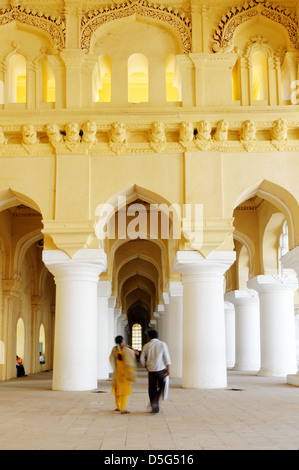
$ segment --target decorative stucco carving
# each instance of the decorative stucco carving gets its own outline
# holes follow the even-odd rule
[[[214,139],[217,141],[226,141],[228,137],[228,133],[229,125],[227,121],[226,120],[222,120],[217,123],[217,125],[216,130],[214,135]]]
[[[112,123],[111,128],[109,134],[109,144],[110,148],[114,153],[119,154],[124,152],[126,147],[127,139],[127,133],[126,126],[121,122],[116,122]]]
[[[203,120],[198,123],[197,129],[196,140],[195,138],[196,145],[199,149],[205,151],[209,149],[211,144],[211,124],[208,120]]]
[[[281,141],[286,141],[288,136],[287,135],[287,127],[286,123],[283,119],[279,119],[275,121],[272,128],[271,135],[272,140]]]
[[[191,50],[191,21],[184,13],[180,13],[176,8],[172,8],[170,5],[166,5],[151,3],[146,0],[128,0],[123,3],[112,4],[108,7],[88,12],[81,20],[81,49],[86,52],[90,52],[91,41],[94,34],[99,27],[109,22],[129,17],[133,15],[138,15],[144,18],[148,18],[166,25],[172,29],[180,39],[183,53],[189,53]]]
[[[179,131],[179,138],[180,142],[185,143],[192,142],[194,138],[194,130],[192,122],[183,122],[180,124]]]
[[[60,132],[58,125],[54,123],[50,123],[45,126],[45,127],[49,140],[49,142],[53,145],[62,142],[63,138]]]
[[[160,122],[155,122],[151,124],[151,128],[149,134],[149,139],[151,147],[151,148],[155,149],[153,150],[158,153],[164,150],[166,142],[165,128],[164,123]]]
[[[192,151],[196,149],[196,145],[194,139],[194,127],[192,122],[181,122],[179,128],[179,141],[183,148],[187,150],[188,151]]]
[[[240,137],[241,140],[247,142],[249,141],[252,142],[256,140],[256,124],[251,120],[247,120],[242,123]]]
[[[0,10],[0,26],[5,25],[14,21],[40,29],[47,33],[51,38],[54,49],[60,51],[64,48],[65,40],[65,23],[60,17],[56,18],[49,14],[46,14],[22,5],[18,2],[12,2],[11,8],[7,9],[5,8]]]
[[[287,131],[287,126],[286,122],[282,119],[279,119],[275,121],[271,130],[271,141],[273,146],[278,150],[282,151],[286,149],[285,142],[286,142],[288,138]]]
[[[240,25],[259,15],[278,23],[283,26],[286,30],[289,38],[290,44],[294,49],[298,49],[298,41],[297,32],[298,26],[295,14],[287,9],[266,0],[251,0],[250,2],[246,2],[242,5],[237,6],[232,8],[223,15],[213,36],[214,41],[213,50],[215,52],[231,52],[234,46],[233,41],[233,37],[236,30]]]
[[[83,123],[82,130],[83,130],[82,141],[83,142],[87,144],[93,144],[97,142],[97,138],[96,136],[97,130],[97,126],[95,122],[93,121],[87,121]]]
[[[273,150],[278,151],[299,152],[299,122],[291,122],[281,118],[273,121],[256,121],[250,120],[233,122],[225,119],[219,122],[214,122],[203,120],[197,123],[182,121],[178,122],[130,123],[115,122],[107,124],[92,120],[85,121],[81,126],[76,122],[69,122],[61,126],[56,123],[40,124],[25,124],[21,126],[2,125],[2,132],[0,126],[0,157],[14,157],[25,156],[44,157],[57,154],[106,155],[136,155],[191,152],[203,151],[228,153],[259,152],[273,154]],[[223,134],[215,139],[217,130],[224,125]],[[166,136],[168,132],[173,136],[167,141]],[[197,129],[197,133],[194,139],[193,128]],[[90,136],[87,132],[86,128],[90,128]],[[137,132],[138,138],[133,138]],[[144,135],[143,141],[139,135]],[[255,135],[259,132],[258,139]]]
[[[80,132],[80,128],[78,123],[76,122],[70,122],[65,125],[65,130],[66,134],[64,140],[68,143],[77,143],[81,141]]]
[[[24,124],[26,125],[23,125],[21,130],[22,134],[22,143],[26,145],[34,145],[40,142],[37,136],[37,133],[33,125],[29,124]]]

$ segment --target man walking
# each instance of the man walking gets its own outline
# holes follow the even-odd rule
[[[142,366],[146,367],[148,374],[148,391],[153,414],[159,412],[159,401],[163,389],[165,376],[168,376],[170,372],[169,367],[171,363],[168,348],[165,342],[159,341],[157,331],[151,329],[148,334],[150,341],[144,345],[140,358],[140,362]]]

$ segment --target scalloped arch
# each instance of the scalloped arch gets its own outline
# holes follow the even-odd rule
[[[57,51],[61,51],[64,47],[65,41],[65,36],[64,32],[65,28],[64,23],[58,18],[53,18],[48,15],[20,6],[17,6],[10,9],[0,11],[0,26],[8,24],[15,21],[24,25],[33,27],[39,30],[41,30],[49,36],[52,42],[53,46]]]
[[[274,4],[270,4],[267,0],[251,0],[250,4],[246,2],[243,5],[231,8],[232,9],[223,15],[213,36],[214,41],[213,50],[215,52],[226,52],[232,50],[234,33],[239,26],[259,15],[281,25],[286,29],[291,46],[295,49],[298,49],[297,24],[295,15],[288,10]]]
[[[82,19],[81,24],[81,38],[80,43],[81,49],[87,53],[90,51],[92,39],[98,28],[113,21],[123,20],[135,15],[145,19],[153,20],[171,30],[176,35],[180,42],[183,53],[188,54],[191,50],[191,21],[182,14],[181,15],[175,10],[173,12],[171,7],[166,7],[150,4],[143,0],[135,0],[113,6],[104,10],[91,12],[87,13]]]

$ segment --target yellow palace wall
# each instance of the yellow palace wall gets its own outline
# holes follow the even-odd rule
[[[161,6],[137,0],[120,5],[92,1],[86,2],[66,0],[47,4],[47,12],[33,2],[0,2],[0,60],[2,64],[0,78],[4,83],[3,102],[0,106],[0,124],[4,133],[0,146],[0,185],[2,257],[2,311],[0,315],[0,338],[4,344],[6,360],[0,367],[0,380],[15,377],[16,324],[20,314],[26,324],[26,371],[39,371],[38,350],[40,324],[44,325],[46,333],[46,366],[52,368],[54,312],[54,290],[52,276],[44,273],[40,249],[35,243],[43,237],[43,249],[62,249],[71,257],[80,249],[99,247],[95,231],[98,207],[121,194],[133,194],[136,199],[173,204],[202,204],[204,221],[203,244],[199,251],[205,256],[214,250],[234,250],[234,230],[250,240],[255,255],[252,276],[265,272],[263,236],[269,217],[278,210],[289,223],[289,249],[299,246],[299,131],[298,104],[281,98],[281,71],[289,70],[294,81],[298,79],[297,35],[290,26],[297,25],[296,3],[279,3],[288,13],[255,0],[249,9],[243,2],[198,2],[192,1],[166,2]],[[135,52],[146,54],[149,62],[149,101],[145,103],[127,103],[127,57]],[[253,102],[248,62],[256,47],[266,51],[269,59],[267,101]],[[110,54],[115,60],[111,71],[112,99],[110,103],[94,102],[92,98],[92,74],[99,54]],[[9,102],[9,59],[15,52],[24,55],[27,62],[27,103]],[[168,53],[174,54],[180,73],[182,95],[181,102],[165,102],[163,58]],[[47,57],[55,72],[56,102],[43,102],[40,64]],[[187,239],[166,245],[167,263],[163,284],[180,277],[170,269],[176,250],[191,249]],[[254,194],[272,204],[268,212],[236,213],[235,209]],[[241,63],[239,100],[233,100],[232,70],[237,60]],[[90,121],[96,124],[96,142],[85,142],[82,136],[83,124]],[[6,212],[11,208],[22,204],[34,211],[32,226],[24,225],[29,216]],[[78,141],[68,141],[66,126],[72,122],[78,123],[81,133]],[[242,125],[249,120],[256,124],[255,138],[247,140],[242,137]],[[195,133],[190,141],[184,141],[179,129],[183,122],[191,123]],[[107,244],[108,269],[100,278],[112,281],[113,263],[111,259],[112,245]],[[199,139],[201,121],[210,122],[209,139]],[[113,140],[113,123],[123,123],[125,136]],[[228,131],[217,140],[216,125],[223,120],[228,123]],[[233,28],[230,22],[235,13],[229,13],[233,7],[239,7],[240,26]],[[273,133],[279,118],[287,125],[287,135]],[[52,142],[47,125],[53,123],[57,126],[59,139]],[[25,141],[22,131],[25,123],[33,126],[29,140]],[[159,135],[154,134],[152,125],[157,122],[162,124]],[[5,25],[5,18],[13,14],[14,20]],[[231,36],[222,29],[224,23]]]

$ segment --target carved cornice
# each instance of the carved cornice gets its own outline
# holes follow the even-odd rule
[[[65,125],[49,124],[14,126],[2,124],[0,128],[0,157],[10,157],[31,156],[35,158],[56,155],[70,155],[74,154],[87,155],[128,155],[163,154],[205,151],[213,152],[232,153],[250,152],[255,153],[271,153],[283,151],[292,152],[299,152],[299,122],[279,119],[275,121],[227,121],[211,122],[204,120],[197,122],[157,122],[141,123],[137,121],[126,124],[118,122],[106,123],[95,121],[86,121],[81,125],[75,122],[67,123]],[[28,132],[23,132],[25,126]],[[142,134],[144,139],[139,140]]]
[[[287,31],[291,46],[296,49],[298,48],[298,36],[297,32],[298,24],[295,14],[287,9],[270,2],[267,0],[251,0],[250,2],[246,2],[242,5],[237,6],[232,8],[223,15],[213,36],[214,41],[213,50],[215,52],[220,52],[231,51],[233,47],[233,36],[238,26],[255,17],[259,14],[283,26]]]
[[[183,53],[189,53],[191,50],[191,20],[178,10],[174,9],[170,6],[165,6],[151,3],[146,0],[128,0],[123,3],[115,4],[86,13],[81,20],[81,49],[88,53],[90,49],[92,36],[99,27],[112,21],[129,17],[133,15],[138,15],[142,17],[151,19],[163,23],[175,31],[180,39]]]
[[[10,23],[14,21],[30,26],[40,29],[47,33],[51,38],[55,50],[60,51],[63,49],[65,41],[65,22],[59,17],[55,17],[49,14],[46,14],[36,10],[20,5],[16,5],[9,8],[4,8],[0,9],[0,26]]]

